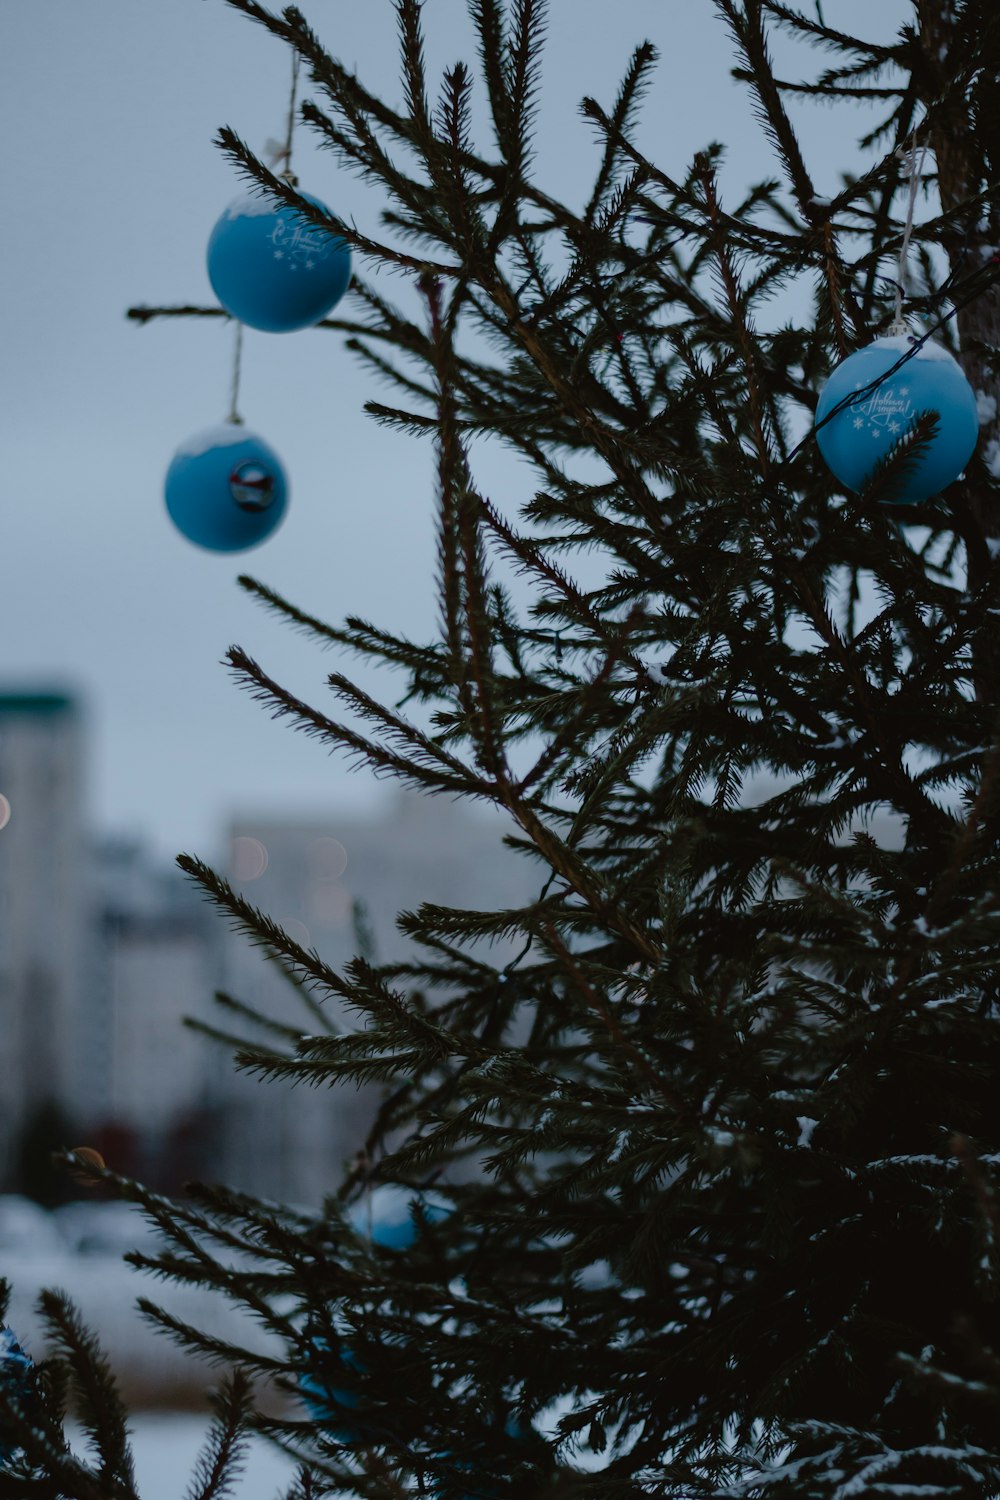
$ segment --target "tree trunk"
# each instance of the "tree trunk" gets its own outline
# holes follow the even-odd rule
[[[947,211],[995,186],[1000,166],[1000,113],[996,103],[998,66],[1000,62],[1000,26],[991,0],[986,0],[979,26],[980,56],[961,57],[967,46],[949,0],[916,0],[920,41],[926,72],[922,94],[932,113],[930,145],[936,158],[941,206]],[[1000,345],[1000,287],[995,285],[957,312],[961,364],[980,402],[981,437],[955,506],[967,548],[969,591],[974,594],[985,585],[1000,589],[996,553],[1000,547],[1000,378],[993,367]],[[961,281],[994,259],[1000,245],[1000,226],[995,205],[983,208],[967,234],[958,230],[944,243],[952,270]],[[950,82],[961,67],[968,85],[960,91]],[[985,660],[981,660],[978,686],[983,697]],[[995,666],[998,649],[988,644],[985,651]],[[995,695],[996,674],[988,671],[990,690]],[[931,104],[946,91],[944,107]]]

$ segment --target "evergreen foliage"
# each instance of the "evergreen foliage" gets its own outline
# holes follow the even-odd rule
[[[540,0],[471,0],[482,85],[458,63],[431,94],[418,0],[396,0],[405,84],[403,112],[391,109],[323,48],[301,11],[228,0],[298,52],[315,94],[300,110],[344,170],[356,170],[387,200],[381,240],[308,204],[227,128],[219,142],[246,178],[351,243],[361,264],[407,272],[420,288],[422,316],[395,306],[362,274],[352,288],[356,317],[330,320],[395,395],[368,408],[378,422],[436,443],[440,633],[417,643],[358,618],[327,625],[248,577],[242,585],[297,630],[397,669],[414,717],[378,702],[337,669],[331,710],[301,701],[237,648],[232,673],[273,713],[381,775],[506,811],[511,844],[538,867],[538,898],[523,909],[484,913],[418,905],[399,919],[416,946],[406,964],[359,957],[341,973],[295,942],[196,858],[179,861],[221,911],[297,976],[312,1007],[306,1036],[275,1029],[237,1054],[251,1072],[321,1085],[381,1082],[385,1099],[340,1194],[312,1216],[208,1186],[175,1203],[118,1180],[162,1229],[163,1253],[132,1260],[245,1305],[284,1342],[283,1361],[224,1345],[144,1304],[147,1313],[190,1349],[304,1397],[286,1418],[254,1418],[302,1460],[293,1495],[488,1497],[977,1497],[1000,1494],[997,1209],[990,1173],[1000,1159],[997,630],[996,403],[967,476],[934,502],[902,513],[880,503],[893,477],[934,430],[925,412],[861,495],[840,494],[807,435],[819,385],[835,363],[890,323],[907,149],[915,131],[943,172],[913,239],[922,273],[913,314],[955,348],[984,395],[997,397],[1000,20],[992,0],[914,0],[912,18],[888,47],[840,33],[816,7],[761,0],[715,0],[775,157],[775,177],[730,206],[718,192],[719,146],[706,147],[683,173],[647,159],[633,126],[656,65],[653,45],[638,45],[612,103],[583,102],[599,143],[593,190],[582,210],[554,199],[532,177],[532,140],[546,11]],[[133,1495],[119,1407],[99,1354],[63,1302],[46,1307],[101,1460],[86,1473],[59,1449],[57,1419],[25,1436],[19,1495]],[[819,199],[786,106],[796,94],[874,103],[867,172]],[[373,1245],[350,1221],[351,1204],[383,1182],[414,1190],[414,1244],[405,1253]],[[537,485],[520,514],[478,489],[470,439],[498,438],[530,465]],[[218,1495],[249,1416],[243,1375],[234,1376],[191,1495]],[[805,84],[775,75],[768,36],[776,27],[813,43],[828,65]],[[608,561],[599,588],[574,581],[573,556],[589,548]],[[469,98],[484,88],[495,140],[473,143]],[[776,294],[807,287],[810,313],[786,318]],[[482,939],[516,939],[517,958],[499,967]],[[333,995],[357,1018],[346,1032],[323,1019]],[[419,1210],[428,1187],[454,1210],[438,1219]]]

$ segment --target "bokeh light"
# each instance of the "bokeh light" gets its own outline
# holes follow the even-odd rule
[[[308,857],[311,873],[319,880],[336,880],[345,872],[348,862],[348,854],[342,843],[334,837],[324,836],[313,840],[309,846]]]
[[[310,914],[316,923],[323,926],[341,927],[347,923],[350,917],[352,904],[350,892],[336,881],[324,880],[315,885],[310,894]]]
[[[297,919],[288,917],[282,917],[278,919],[278,924],[291,939],[301,947],[308,948],[311,944],[311,938],[309,930],[304,923]]]
[[[268,864],[268,854],[264,845],[257,838],[242,836],[233,839],[231,850],[231,867],[233,878],[240,883],[247,883],[257,879],[264,873]]]
[[[11,814],[11,805],[6,795],[0,794],[0,829],[4,829],[10,820]]]

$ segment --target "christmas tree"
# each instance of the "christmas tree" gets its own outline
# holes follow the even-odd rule
[[[272,712],[375,771],[430,793],[502,809],[513,847],[538,870],[537,899],[523,909],[483,912],[419,906],[399,916],[414,956],[390,966],[362,957],[336,973],[194,857],[180,863],[214,903],[297,978],[312,1009],[309,1034],[241,1047],[241,1067],[321,1087],[379,1083],[383,1100],[338,1195],[309,1214],[204,1185],[173,1202],[118,1180],[162,1229],[163,1253],[134,1260],[241,1304],[282,1340],[283,1359],[255,1357],[145,1307],[169,1335],[231,1368],[193,1496],[220,1495],[250,1425],[274,1434],[302,1462],[293,1495],[485,1497],[984,1497],[1000,1494],[998,1211],[990,1174],[1000,1152],[997,587],[1000,168],[1000,19],[992,0],[921,0],[891,46],[838,32],[818,5],[715,0],[774,156],[774,178],[729,204],[718,189],[719,147],[709,146],[685,169],[651,160],[635,144],[635,118],[655,74],[655,46],[639,44],[611,103],[582,102],[598,140],[593,191],[583,207],[562,204],[533,179],[531,143],[546,10],[538,0],[470,0],[480,64],[427,78],[419,0],[396,0],[406,104],[394,111],[323,48],[301,11],[229,1],[295,51],[312,86],[300,117],[388,202],[379,240],[303,198],[227,128],[220,146],[260,192],[349,243],[361,267],[336,328],[396,392],[370,414],[436,445],[440,633],[417,643],[361,619],[326,624],[248,577],[241,583],[294,629],[397,670],[413,715],[373,699],[339,666],[328,679],[340,711],[303,702],[235,648],[232,671]],[[95,1338],[55,1293],[44,1304],[57,1353],[34,1373],[13,1343],[1,1365],[5,1496],[134,1496],[124,1412]],[[812,428],[819,391],[835,366],[891,329],[911,371],[929,343],[953,350],[979,400],[980,445],[954,483],[915,504],[898,500],[946,427],[945,412],[917,404],[856,492],[824,466]],[[791,119],[798,96],[874,106],[865,116],[868,169],[819,197]],[[479,487],[470,441],[497,438],[531,466],[534,494],[518,513]],[[805,82],[779,77],[770,58],[778,31],[815,45],[815,71]],[[420,314],[393,305],[364,267],[404,272],[420,290]],[[74,1395],[98,1458],[74,1458],[61,1437],[66,1393]],[[293,1396],[282,1417],[253,1414],[255,1377]],[[576,582],[573,559],[590,549],[607,563],[598,588]],[[472,91],[489,101],[493,141],[473,139]],[[333,996],[356,1018],[345,1033],[324,1019]],[[515,957],[495,963],[484,941],[514,938]],[[794,286],[804,313],[776,296]],[[678,18],[664,6],[662,46]]]

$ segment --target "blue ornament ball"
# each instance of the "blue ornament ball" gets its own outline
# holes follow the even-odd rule
[[[837,479],[850,490],[861,490],[877,464],[924,411],[935,411],[939,418],[937,435],[896,483],[896,490],[885,498],[891,504],[914,504],[937,494],[960,475],[976,447],[979,430],[975,395],[958,362],[942,346],[925,342],[890,378],[879,380],[916,343],[911,336],[895,335],[880,338],[846,358],[833,372],[820,394],[816,415],[816,438],[822,457]],[[856,395],[824,425],[819,425],[840,402]]]
[[[9,1327],[0,1326],[0,1385],[8,1395],[30,1404],[34,1397],[32,1381],[34,1364],[30,1356],[26,1353]],[[10,1463],[18,1449],[10,1446],[0,1438],[0,1469]]]
[[[363,1441],[363,1417],[359,1426],[357,1415],[352,1420],[352,1413],[360,1414],[363,1409],[363,1398],[357,1389],[332,1383],[325,1374],[306,1372],[298,1376],[298,1386],[312,1417],[334,1441],[349,1446]],[[334,1362],[362,1377],[366,1372],[366,1366],[346,1343],[341,1343],[335,1354],[326,1339],[318,1337],[311,1339],[311,1347],[326,1365]]]
[[[212,552],[234,552],[252,548],[267,539],[280,525],[287,507],[288,484],[283,466],[274,451],[261,439],[236,423],[227,422],[191,437],[177,449],[168,468],[165,484],[166,507],[173,523],[188,540]]]
[[[398,1250],[407,1250],[416,1242],[418,1231],[415,1212],[429,1224],[438,1223],[452,1212],[451,1205],[438,1196],[421,1193],[394,1184],[382,1184],[365,1194],[350,1208],[349,1221],[358,1235],[383,1248]]]
[[[271,202],[263,196],[251,194],[238,198],[226,208],[212,231],[207,248],[207,268],[212,287],[222,306],[235,318],[254,329],[275,333],[296,331],[316,324],[330,312],[348,288],[351,272],[351,254],[345,242],[304,218],[297,210]],[[313,205],[325,209],[320,200],[304,194]]]
[[[437,1456],[444,1461],[453,1463],[455,1468],[470,1473],[470,1483],[476,1487],[460,1500],[499,1500],[510,1493],[509,1489],[498,1490],[495,1485],[482,1478],[479,1467],[474,1459],[459,1457],[448,1452],[444,1452]],[[515,1417],[509,1416],[504,1425],[504,1433],[517,1448],[528,1442],[532,1434],[530,1423],[527,1427]],[[440,1500],[440,1491],[434,1489],[435,1500]]]

